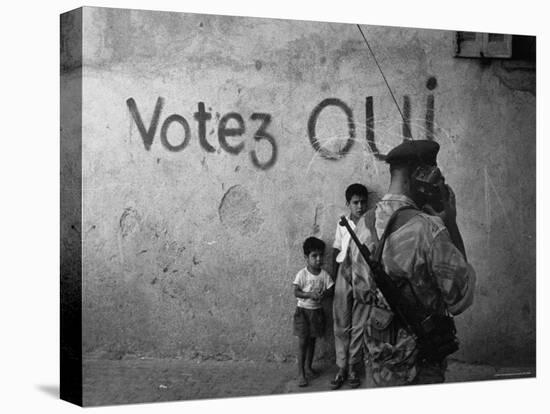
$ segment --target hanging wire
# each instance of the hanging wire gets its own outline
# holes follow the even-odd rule
[[[405,126],[408,132],[408,136],[412,139],[412,135],[408,121],[406,120],[398,103],[386,78],[378,61],[368,41],[359,24],[356,24],[366,44],[368,49],[374,60],[390,93],[391,96],[397,108]]]

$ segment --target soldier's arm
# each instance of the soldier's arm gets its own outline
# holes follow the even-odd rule
[[[453,223],[446,224],[446,226],[449,232],[451,240],[453,243],[462,254],[463,255],[465,260],[467,260],[465,248],[462,237],[457,224],[456,221],[451,222]]]
[[[446,196],[443,201],[444,210],[438,214],[431,206],[427,205],[423,208],[425,211],[432,215],[440,217],[448,230],[451,241],[464,257],[467,260],[465,248],[461,234],[456,221],[456,216],[457,212],[456,207],[456,198],[454,192],[450,186],[441,184],[444,188],[440,189]]]
[[[455,315],[459,314],[472,305],[476,278],[475,272],[471,265],[466,261],[465,257],[455,244],[447,230],[442,230],[436,236],[431,247],[429,258],[429,264],[432,272],[442,293],[443,298],[450,312]]]

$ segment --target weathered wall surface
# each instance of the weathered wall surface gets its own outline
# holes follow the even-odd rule
[[[82,117],[82,8],[60,15],[60,22],[63,29],[60,40],[60,70],[61,74],[60,91],[60,306],[60,398],[81,405],[82,401],[82,351],[83,345],[82,336],[82,240],[81,233],[82,211]]]
[[[291,316],[295,305],[291,285],[295,273],[304,265],[300,246],[305,237],[315,235],[331,245],[338,216],[346,211],[344,190],[351,182],[364,182],[380,198],[390,180],[386,165],[374,153],[384,153],[403,139],[403,128],[398,112],[356,26],[352,25],[107,9],[84,8],[83,121],[83,338],[85,352],[104,351],[109,355],[138,354],[281,359],[294,354],[295,340],[291,334]],[[517,70],[498,62],[453,58],[453,32],[362,26],[411,125],[413,138],[433,138],[441,144],[439,164],[457,194],[459,218],[468,254],[478,274],[476,305],[457,320],[463,345],[457,357],[467,360],[515,364],[534,361],[535,339],[535,121],[534,70]],[[322,351],[330,355],[329,336]]]

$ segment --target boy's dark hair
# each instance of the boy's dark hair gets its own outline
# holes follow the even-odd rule
[[[347,187],[345,194],[347,204],[348,203],[349,203],[351,199],[354,195],[360,196],[364,196],[367,200],[368,198],[368,192],[367,188],[363,185],[358,183],[354,183]]]
[[[303,246],[303,251],[306,256],[310,254],[311,252],[315,251],[319,251],[324,252],[326,247],[325,243],[321,240],[317,238],[313,237],[309,237],[304,241]]]

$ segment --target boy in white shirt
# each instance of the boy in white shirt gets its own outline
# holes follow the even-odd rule
[[[310,237],[305,240],[303,247],[304,256],[306,261],[306,267],[298,272],[293,283],[294,287],[294,294],[297,299],[297,306],[293,320],[293,327],[294,335],[298,336],[299,341],[298,354],[298,386],[303,387],[308,385],[306,374],[306,368],[310,377],[317,377],[317,373],[312,367],[316,338],[323,336],[325,328],[325,319],[321,303],[322,299],[332,294],[334,284],[328,273],[322,269],[325,243],[321,240],[314,237]]]
[[[351,259],[349,255],[351,236],[345,227],[337,225],[335,240],[333,246],[333,276],[335,283],[333,307],[333,312],[335,343],[336,363],[339,369],[335,377],[331,382],[331,389],[339,389],[346,380],[352,388],[357,388],[360,384],[357,368],[363,360],[363,336],[367,313],[367,306],[362,301],[359,293],[363,288],[358,281],[353,280],[351,269]],[[345,193],[346,203],[350,211],[347,217],[352,229],[367,210],[368,190],[364,185],[356,183],[348,186]]]

